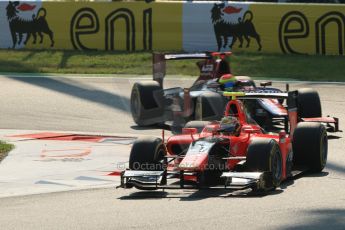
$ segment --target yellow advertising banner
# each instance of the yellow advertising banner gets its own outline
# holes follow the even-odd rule
[[[1,12],[5,22],[1,29],[5,34],[7,38],[0,40],[1,47],[26,48],[32,49],[43,48],[90,50],[122,50],[129,51],[158,49],[157,50],[182,50],[182,4],[151,3],[141,2],[42,2],[2,2],[0,5]]]
[[[256,28],[262,35],[262,44],[266,52],[300,53],[305,54],[322,54],[343,55],[345,52],[345,6],[339,5],[316,5],[286,4],[279,7],[269,4],[264,6],[254,4],[250,6],[255,15]]]
[[[345,5],[309,4],[272,4],[220,2],[144,2],[77,2],[7,1],[0,3],[0,48],[56,49],[140,51],[145,50],[186,51],[191,52],[208,50],[213,51],[237,51],[241,50],[253,52],[278,53],[289,53],[335,55],[345,55]]]
[[[344,55],[345,51],[345,5],[309,4],[273,4],[220,2],[199,2],[194,4],[185,4],[183,14],[183,49],[188,51],[203,50],[216,50],[223,51],[228,50],[237,51],[241,50],[257,52],[274,53],[320,54],[335,55]]]

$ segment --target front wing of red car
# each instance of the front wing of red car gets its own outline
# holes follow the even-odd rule
[[[217,188],[237,190],[242,189],[252,188],[254,190],[267,190],[273,188],[273,185],[270,183],[272,175],[270,172],[226,172],[222,173],[221,178],[223,178],[224,184],[215,185],[211,186],[203,186],[198,184],[198,181],[191,182],[190,180],[186,180],[186,177],[198,177],[198,172],[194,172],[176,171],[170,172],[165,170],[163,171],[144,171],[130,170],[126,170],[121,173],[121,183],[117,188],[130,188],[135,187],[139,189],[147,190],[166,189],[184,189],[213,188]]]

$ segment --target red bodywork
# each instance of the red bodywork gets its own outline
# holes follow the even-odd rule
[[[130,188],[134,186],[139,189],[180,188],[185,188],[185,181],[192,181],[198,187],[211,183],[222,184],[226,187],[238,189],[250,188],[264,190],[273,188],[289,177],[308,169],[302,165],[298,165],[294,168],[292,145],[293,135],[298,123],[306,121],[326,123],[331,132],[339,131],[339,122],[337,118],[322,117],[304,118],[298,113],[299,109],[297,105],[298,90],[285,93],[235,92],[223,92],[223,96],[231,98],[225,108],[224,117],[221,121],[189,123],[191,128],[183,128],[182,134],[172,136],[165,140],[163,130],[161,148],[165,148],[164,154],[158,164],[153,165],[155,170],[126,170],[121,173],[121,183],[119,187]],[[252,116],[251,104],[247,100],[257,100],[265,99],[274,105],[281,99],[286,100],[287,110],[283,106],[277,107],[281,113],[285,112],[283,119],[274,129],[265,129],[256,123]],[[167,179],[179,179],[179,187],[173,183],[168,185]],[[270,150],[275,152],[268,152],[265,146],[270,145],[257,145],[261,143],[267,143],[271,145]],[[261,164],[263,159],[265,165],[257,167],[255,163]],[[278,145],[280,153],[276,150]],[[155,142],[160,139],[154,138]],[[141,144],[148,142],[137,142]],[[259,146],[259,148],[252,147]]]
[[[230,140],[231,145],[227,155],[230,159],[227,160],[227,170],[232,171],[241,160],[241,158],[245,158],[248,146],[253,138],[265,138],[274,139],[279,145],[281,151],[283,164],[282,167],[282,180],[286,179],[286,167],[287,157],[292,148],[290,136],[286,135],[286,131],[282,131],[278,134],[264,134],[261,128],[257,124],[251,123],[248,121],[243,104],[240,100],[231,100],[227,105],[225,113],[226,116],[233,116],[237,117],[241,125],[241,131],[238,136],[230,135],[225,135],[216,131],[220,128],[220,122],[215,122],[206,126],[201,133],[197,133],[192,128],[184,129],[184,133],[180,135],[175,135],[168,138],[166,146],[168,156],[175,156],[181,154],[179,146],[185,147],[190,145],[193,142],[201,138],[217,136]],[[172,164],[169,164],[168,170],[173,170],[175,169],[194,172],[197,171],[203,171],[207,165],[208,159],[208,153],[199,152],[201,153],[190,155],[187,153],[186,157],[176,158]],[[193,178],[185,176],[185,180],[194,180]],[[296,118],[296,124],[291,124],[291,128],[297,125],[297,116]],[[291,114],[291,116],[296,116],[295,114]]]

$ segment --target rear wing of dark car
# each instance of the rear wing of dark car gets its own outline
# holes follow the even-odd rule
[[[152,64],[153,76],[153,80],[157,81],[161,86],[163,85],[163,81],[166,74],[166,61],[169,60],[175,60],[196,59],[203,59],[201,60],[213,59],[218,58],[223,59],[231,55],[231,52],[202,52],[200,53],[153,53],[152,59],[153,65]]]

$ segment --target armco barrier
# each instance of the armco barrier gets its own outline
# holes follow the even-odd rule
[[[277,53],[298,53],[344,55],[345,49],[345,5],[279,4],[233,3],[205,2],[77,2],[0,2],[0,48],[57,49],[102,50],[125,50],[129,51],[152,50],[183,50],[188,51],[223,50],[244,50],[256,52]]]

